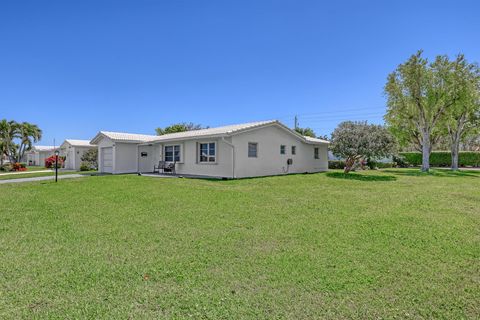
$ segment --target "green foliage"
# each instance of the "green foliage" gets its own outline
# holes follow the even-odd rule
[[[480,152],[464,151],[459,152],[459,166],[464,167],[480,167]],[[451,167],[451,153],[446,151],[435,151],[430,154],[430,162],[432,166],[441,167]],[[401,152],[400,155],[404,158],[406,162],[414,166],[419,166],[422,162],[422,157],[421,153],[415,152]]]
[[[295,131],[300,134],[304,136],[308,136],[311,137],[316,138],[316,135],[313,129],[307,127],[305,128],[296,127],[298,128],[295,128]]]
[[[80,165],[80,171],[88,171],[92,169],[90,162],[82,161]]]
[[[13,165],[10,163],[5,163],[7,164],[0,165],[0,171],[5,172],[9,172],[13,170]]]
[[[191,122],[189,123],[184,122],[182,123],[174,124],[166,127],[164,128],[160,128],[160,127],[155,129],[157,135],[161,135],[173,133],[197,130],[203,129],[203,127],[199,124],[195,124]]]
[[[427,175],[410,169],[386,169],[390,172],[369,171],[345,175],[325,173],[227,181],[210,181],[195,179],[167,179],[120,175],[91,177],[53,182],[0,185],[1,257],[1,284],[0,313],[2,319],[286,319],[478,319],[480,308],[478,301],[479,231],[480,171],[462,175],[441,169],[442,175]]]
[[[344,169],[345,167],[345,161],[339,160],[329,160],[328,163],[328,168],[331,169]]]
[[[339,124],[332,134],[332,141],[331,150],[334,155],[339,157],[345,159],[345,172],[350,171],[356,163],[362,159],[376,159],[389,156],[394,153],[396,146],[395,140],[388,130],[384,126],[369,124],[366,122],[357,122],[347,121]]]
[[[436,142],[441,136],[444,129],[444,119],[448,117],[449,112],[460,102],[465,95],[465,88],[470,85],[471,65],[466,62],[463,55],[459,55],[451,62],[447,56],[437,56],[432,63],[422,56],[422,51],[418,51],[404,63],[399,65],[396,70],[389,75],[385,89],[388,107],[385,119],[390,130],[395,135],[402,146],[415,145],[424,155],[425,161],[422,165],[422,170],[429,171],[428,156]]]
[[[87,170],[96,169],[98,169],[98,148],[93,148],[83,153],[81,157],[82,165],[85,163],[88,168]]]
[[[395,165],[400,168],[407,168],[411,166],[409,162],[406,160],[404,156],[400,155],[393,155],[393,162],[397,164]]]
[[[34,142],[38,142],[41,138],[42,132],[37,125],[26,122],[18,123],[15,121],[9,121],[5,119],[0,121],[0,155],[4,155],[8,156],[11,162],[17,162],[22,159],[26,151],[30,150]]]

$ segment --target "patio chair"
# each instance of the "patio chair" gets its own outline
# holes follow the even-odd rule
[[[160,171],[161,169],[163,173],[165,171],[166,163],[165,161],[159,161],[158,166],[156,166],[154,165],[153,173],[160,173]]]
[[[164,170],[164,172],[167,171],[171,173],[173,175],[177,174],[176,173],[175,169],[176,163],[177,162],[168,162],[170,163],[166,163]]]

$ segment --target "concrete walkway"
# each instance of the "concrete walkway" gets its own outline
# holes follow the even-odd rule
[[[24,178],[12,179],[4,180],[0,180],[0,184],[14,183],[31,182],[37,181],[54,180],[55,176],[47,176],[43,177],[38,177]],[[77,174],[69,174],[67,175],[59,175],[58,178],[59,180],[62,179],[78,178],[85,177],[85,175]]]
[[[15,175],[27,174],[36,173],[53,172],[52,170],[48,170],[49,169],[45,170],[29,171],[27,171],[11,172],[5,173],[1,173],[0,176]]]

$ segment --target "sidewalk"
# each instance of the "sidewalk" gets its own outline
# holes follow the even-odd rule
[[[27,171],[10,172],[4,173],[0,173],[0,176],[13,175],[25,174],[38,173],[49,172],[53,172],[53,170],[47,169],[45,170]]]
[[[15,183],[30,182],[39,181],[54,180],[55,176],[46,176],[44,177],[38,177],[24,178],[5,180],[0,180],[0,184]],[[77,174],[69,174],[67,175],[59,175],[58,177],[59,181],[61,179],[78,178],[85,177],[85,175]]]

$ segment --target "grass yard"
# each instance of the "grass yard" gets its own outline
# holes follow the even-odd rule
[[[137,319],[142,318],[265,319],[306,319],[319,318],[478,319],[480,315],[480,171],[454,173],[438,170],[429,176],[407,169],[389,169],[382,172],[355,173],[347,178],[340,172],[225,181],[150,178],[133,175],[97,176],[54,182],[0,185],[0,319],[41,318]]]

